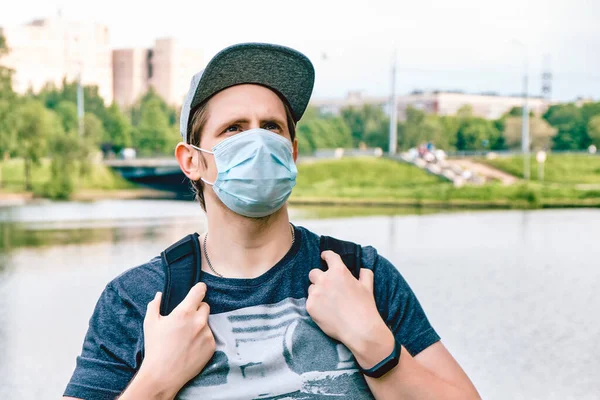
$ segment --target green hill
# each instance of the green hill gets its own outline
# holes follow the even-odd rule
[[[600,185],[600,155],[582,154],[558,154],[548,153],[544,168],[544,181],[548,183],[573,184],[596,184]],[[508,157],[500,157],[492,160],[482,159],[480,161],[519,177],[523,178],[523,156],[512,156]],[[538,176],[538,163],[532,154],[530,163],[531,167],[531,180],[537,180]]]
[[[600,188],[588,188],[584,190],[569,182],[576,181],[580,177],[580,183],[600,183],[597,178],[598,168],[592,159],[564,161],[571,159],[566,155],[562,158],[549,157],[551,171],[549,176],[566,183],[560,184],[547,182],[543,184],[534,181],[507,186],[492,182],[482,186],[465,186],[457,189],[451,183],[429,174],[412,165],[387,159],[365,158],[349,158],[338,160],[319,161],[298,164],[299,172],[296,185],[290,200],[293,204],[344,204],[351,205],[422,206],[480,208],[498,207],[505,208],[574,207],[584,206],[600,207]],[[506,158],[486,162],[518,175],[519,157],[514,159]],[[571,166],[575,171],[568,170]]]
[[[304,197],[353,198],[376,198],[385,199],[414,198],[415,190],[451,185],[447,182],[413,166],[387,159],[367,158],[346,158],[338,160],[319,161],[299,164],[298,171],[297,185],[294,189],[293,195],[297,198]]]

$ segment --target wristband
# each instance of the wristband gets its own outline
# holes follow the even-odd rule
[[[360,372],[369,377],[378,378],[382,376],[388,372],[395,367],[399,362],[400,355],[401,351],[401,345],[394,336],[394,348],[391,354],[373,367],[368,369],[363,369],[359,364],[358,367]]]

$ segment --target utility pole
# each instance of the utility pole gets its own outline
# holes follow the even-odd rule
[[[81,62],[79,65],[78,79],[77,94],[77,100],[78,122],[78,131],[80,138],[84,136],[84,95],[83,88],[81,80],[82,69]]]
[[[530,150],[529,127],[529,122],[528,99],[528,76],[526,70],[523,80],[523,96],[522,119],[522,151],[524,155],[524,178],[529,181],[530,178]]]
[[[544,59],[542,77],[542,96],[549,107],[552,97],[552,75],[550,61],[550,54],[545,54]]]
[[[527,50],[523,44],[523,46],[525,52],[524,59],[523,91],[522,121],[522,151],[524,159],[524,180],[530,180],[530,149],[529,126],[528,94],[528,61]]]
[[[397,151],[397,107],[396,84],[397,62],[397,54],[395,50],[394,53],[392,63],[391,89],[390,102],[390,116],[389,139],[389,151],[390,155],[395,155]]]

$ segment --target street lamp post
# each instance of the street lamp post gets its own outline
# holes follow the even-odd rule
[[[396,91],[397,57],[396,51],[394,51],[392,63],[391,89],[390,102],[390,116],[389,139],[389,151],[390,155],[395,155],[397,151],[397,100]]]
[[[522,93],[523,97],[522,114],[522,124],[521,141],[522,145],[521,148],[524,160],[523,166],[524,170],[523,175],[526,180],[530,180],[530,148],[529,125],[528,93],[528,53],[527,46],[522,42],[516,39],[511,42],[521,48],[523,52],[523,71],[522,86],[523,84]]]
[[[530,149],[529,126],[528,96],[528,72],[527,53],[525,56],[525,63],[523,81],[523,95],[522,118],[522,150],[524,157],[524,178],[529,181],[530,177]]]
[[[79,66],[78,76],[77,97],[77,101],[78,123],[78,132],[80,137],[83,137],[84,133],[84,95],[83,88],[81,80],[82,70],[82,66],[80,61]]]

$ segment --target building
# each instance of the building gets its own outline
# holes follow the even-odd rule
[[[175,38],[157,39],[152,49],[121,49],[113,51],[113,88],[115,101],[122,107],[130,106],[151,87],[169,104],[173,106],[181,106],[193,75],[204,67],[202,54],[200,50],[187,48],[181,45]]]
[[[407,107],[411,107],[425,111],[427,113],[439,115],[455,115],[460,108],[466,105],[472,106],[473,115],[489,119],[497,119],[514,107],[521,107],[523,104],[523,96],[504,96],[493,94],[470,94],[458,92],[448,92],[436,91],[434,92],[414,92],[409,95],[399,97],[398,102],[398,113],[399,119],[405,119]],[[546,110],[548,106],[547,101],[540,97],[530,97],[528,100],[528,109],[537,115],[543,114]]]
[[[121,49],[113,51],[113,90],[115,102],[122,107],[128,106],[136,102],[138,98],[148,90],[149,86],[149,78],[152,74],[149,58],[152,54],[146,49]]]
[[[14,70],[13,85],[15,92],[24,93],[30,90],[37,92],[49,82],[60,87],[64,79],[75,82],[80,75],[83,85],[98,85],[99,93],[108,105],[113,99],[112,53],[109,45],[108,26],[85,22],[72,22],[59,17],[54,17],[33,21],[27,24],[0,28],[9,48],[9,54],[0,59],[1,64]]]
[[[461,107],[468,105],[472,107],[474,115],[489,119],[497,119],[514,107],[521,107],[524,99],[520,96],[503,96],[492,94],[471,94],[455,92],[432,91],[434,92],[414,92],[408,95],[397,96],[398,118],[401,121],[406,119],[406,112],[409,107],[421,110],[429,114],[444,115],[454,115]],[[317,99],[310,101],[312,105],[327,113],[339,114],[340,110],[345,107],[359,107],[366,104],[379,106],[387,112],[389,108],[389,96],[364,96],[359,92],[350,92],[346,98],[328,99]],[[530,97],[527,102],[530,110],[539,115],[546,111],[548,105],[547,101],[539,97]]]

